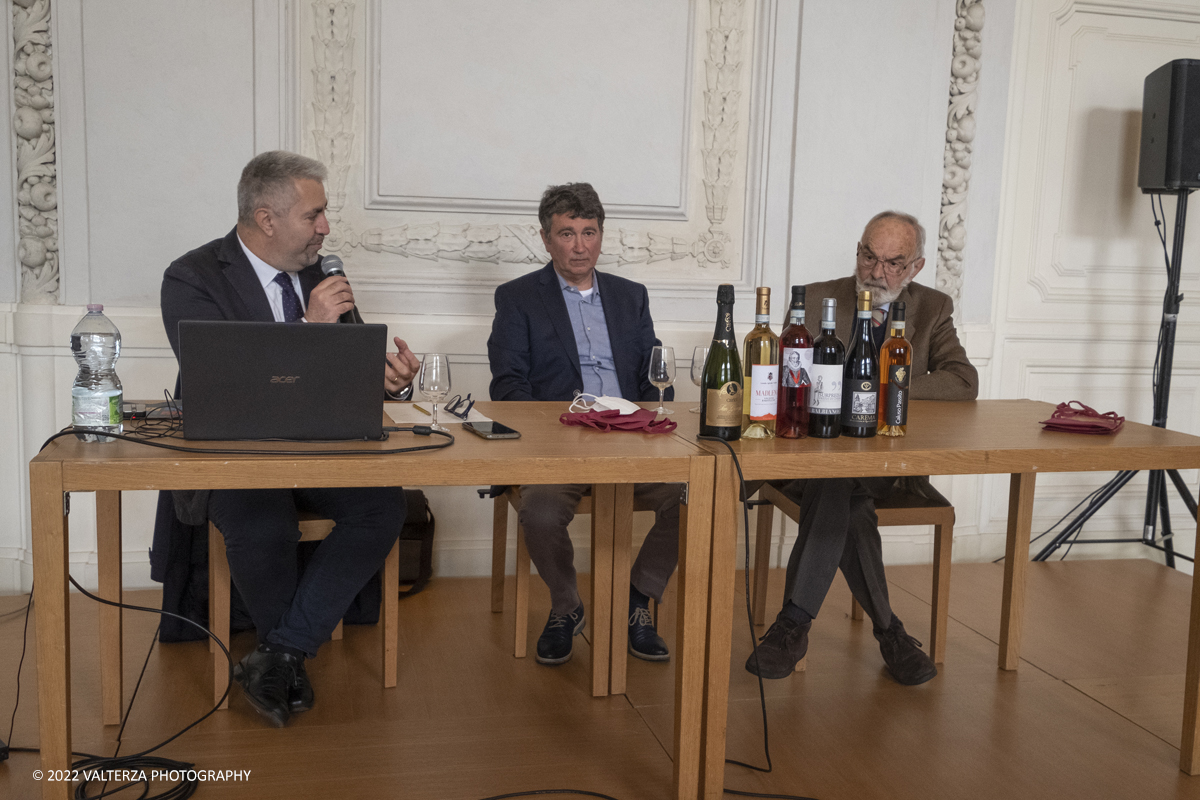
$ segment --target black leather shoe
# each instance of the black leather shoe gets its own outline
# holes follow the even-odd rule
[[[648,661],[668,661],[670,657],[669,650],[664,640],[657,634],[652,617],[647,607],[636,605],[631,611],[629,619],[628,642],[628,652],[637,658]]]
[[[289,706],[292,713],[299,713],[312,709],[314,702],[314,693],[303,660],[298,659],[293,678],[288,693]]]
[[[793,672],[797,663],[805,656],[808,645],[808,636],[812,622],[799,623],[781,614],[760,640],[755,651],[751,653],[745,665],[746,670],[765,679],[783,679]]]
[[[880,642],[880,648],[888,671],[896,681],[904,685],[918,685],[928,681],[937,675],[937,669],[931,658],[920,649],[922,642],[907,634],[901,621],[893,615],[890,627],[883,631],[874,631],[875,638]]]
[[[573,612],[563,615],[552,612],[536,645],[536,659],[539,664],[556,665],[570,661],[572,654],[572,639],[583,629],[585,622],[584,607],[581,603]]]
[[[234,666],[233,677],[242,688],[247,701],[274,727],[285,727],[290,717],[289,690],[295,680],[296,668],[298,662],[302,667],[302,659],[289,654],[269,651],[260,645]]]

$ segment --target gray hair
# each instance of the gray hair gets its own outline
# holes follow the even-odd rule
[[[561,214],[573,219],[597,219],[598,227],[603,230],[605,215],[604,209],[598,196],[593,187],[588,183],[572,183],[548,187],[541,198],[538,214],[541,227],[548,235],[551,231],[551,219],[556,214]]]
[[[298,154],[279,150],[262,153],[254,157],[243,169],[238,185],[237,194],[239,224],[250,224],[254,222],[254,213],[260,208],[267,208],[277,215],[283,215],[295,202],[297,195],[295,180],[312,180],[323,184],[326,179],[328,170],[321,162]]]
[[[916,242],[916,251],[912,256],[913,260],[924,257],[924,250],[926,238],[926,231],[915,216],[902,212],[887,210],[874,215],[865,226],[860,240],[865,239],[867,234],[874,225],[882,220],[894,219],[908,224],[915,234]]]

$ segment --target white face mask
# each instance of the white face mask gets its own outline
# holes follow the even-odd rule
[[[640,407],[632,402],[619,397],[603,396],[597,396],[581,392],[574,400],[569,408],[570,412],[576,412],[616,410],[623,414],[630,414],[639,411]],[[591,398],[590,402],[584,398]]]

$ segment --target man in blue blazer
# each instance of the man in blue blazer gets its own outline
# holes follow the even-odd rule
[[[399,486],[331,489],[214,490],[191,511],[214,521],[225,539],[232,580],[245,602],[258,633],[258,647],[234,666],[234,676],[251,705],[270,723],[281,728],[293,713],[310,709],[315,701],[304,663],[330,635],[364,584],[380,569],[405,520],[405,498]],[[166,268],[161,291],[162,318],[172,347],[178,357],[178,323],[182,320],[221,320],[332,323],[354,308],[354,297],[344,276],[324,277],[318,253],[328,229],[324,187],[326,168],[320,162],[292,153],[273,151],[258,155],[245,166],[238,185],[238,224],[229,234],[185,254]],[[335,528],[321,543],[301,576],[297,566],[298,511],[316,512],[335,521]],[[397,352],[388,355],[382,378],[385,391],[395,397],[408,391],[419,363],[404,342],[396,338]]]
[[[623,278],[595,271],[603,236],[604,209],[594,189],[585,182],[547,188],[539,208],[542,240],[552,261],[541,269],[499,286],[495,294],[496,313],[487,346],[491,371],[490,397],[494,400],[572,401],[577,393],[621,397],[633,401],[658,399],[648,377],[651,349],[661,343],[655,337],[646,287]],[[572,545],[566,530],[587,484],[522,486],[519,516],[531,560],[550,589],[552,609],[537,645],[537,662],[558,665],[571,659],[573,636],[582,630],[586,617],[577,587]],[[631,571],[629,633],[629,653],[649,661],[668,661],[670,651],[655,629],[648,607],[649,596],[659,601],[677,562],[680,485],[636,484],[635,496],[655,510],[656,520]]]

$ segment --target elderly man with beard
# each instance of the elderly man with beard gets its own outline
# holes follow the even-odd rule
[[[918,685],[935,677],[937,669],[890,608],[874,501],[900,491],[918,494],[929,499],[942,499],[925,478],[878,478],[798,480],[780,488],[800,506],[799,534],[787,564],[784,606],[745,666],[751,673],[774,679],[787,677],[807,651],[809,631],[839,566],[858,602],[870,617],[888,672],[902,685]],[[875,313],[873,321],[876,346],[885,340],[887,310],[894,301],[906,303],[906,331],[914,349],[910,392],[913,399],[938,400],[974,400],[978,391],[978,376],[958,339],[952,317],[953,303],[948,294],[911,282],[924,266],[925,230],[912,215],[885,210],[868,221],[857,247],[857,264],[854,276],[806,286],[806,300],[809,307],[820,308],[825,297],[837,298],[837,332],[842,341],[849,341],[857,291],[870,290]]]

